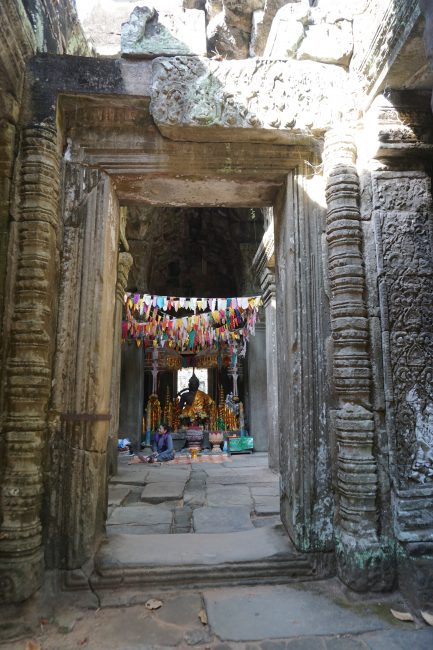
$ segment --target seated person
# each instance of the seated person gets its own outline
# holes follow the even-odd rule
[[[149,463],[169,461],[174,459],[174,453],[172,436],[168,426],[165,424],[161,424],[155,436],[152,444],[153,452],[150,456],[146,456],[139,454],[137,456],[137,462]]]

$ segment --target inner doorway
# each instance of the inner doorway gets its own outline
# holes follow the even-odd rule
[[[128,205],[125,235],[133,261],[126,290],[133,295],[152,295],[162,301],[156,308],[161,317],[179,318],[194,313],[184,308],[185,300],[193,296],[201,296],[205,302],[210,297],[256,296],[260,291],[252,269],[252,261],[263,235],[263,210],[247,208],[157,208],[152,206]],[[146,408],[150,395],[156,393],[162,414],[166,405],[182,390],[177,381],[178,371],[188,366],[207,371],[208,385],[206,392],[217,405],[223,392],[224,398],[233,393],[234,381],[230,366],[232,353],[227,345],[219,350],[215,340],[208,349],[205,343],[194,351],[187,346],[181,350],[151,340],[145,336],[143,340],[122,345],[122,365],[119,436],[137,441],[132,445],[136,448],[141,441],[136,438],[144,433]],[[266,378],[264,322],[263,315],[255,336],[251,338],[247,346],[238,341],[236,391],[242,402],[248,430],[255,438],[255,448],[259,451],[267,451],[266,406],[264,399]],[[163,308],[164,297],[181,297],[183,307]],[[155,381],[151,347],[158,346],[158,367]],[[255,353],[249,358],[248,346],[254,346]],[[206,306],[198,314],[206,315],[211,308]]]
[[[167,532],[193,532],[209,525],[200,523],[197,517],[212,517],[212,532],[240,529],[254,527],[254,521],[279,523],[278,476],[267,469],[267,428],[254,421],[254,414],[261,409],[264,422],[266,415],[265,385],[266,367],[257,367],[257,360],[266,356],[255,353],[250,360],[248,350],[249,345],[264,346],[261,329],[257,339],[251,338],[237,363],[236,392],[244,409],[245,427],[254,440],[255,458],[247,455],[211,457],[212,445],[205,427],[200,464],[182,466],[189,456],[184,441],[180,440],[177,421],[173,432],[177,461],[176,468],[169,464],[159,469],[128,466],[130,454],[122,452],[119,457],[120,478],[112,477],[112,485],[119,486],[123,477],[134,472],[144,476],[140,489],[132,489],[126,497],[125,507],[132,505],[143,508],[164,508],[174,514],[170,524],[161,527]],[[127,287],[129,294],[150,294],[159,305],[157,296],[181,297],[182,304],[192,296],[226,299],[235,296],[256,296],[259,291],[252,267],[252,262],[264,232],[263,210],[247,208],[155,208],[150,206],[128,205],[125,235],[133,261]],[[152,368],[152,359],[155,355],[154,341],[143,340],[139,341],[124,341],[122,348],[121,400],[119,427],[119,436],[136,440],[137,432],[142,447],[146,445],[147,414],[150,397],[155,394],[160,406],[160,421],[166,419],[167,405],[186,387],[193,373],[202,382],[199,389],[208,394],[220,411],[222,395],[225,400],[234,393],[235,384],[226,349],[201,348],[193,355],[182,350],[178,355],[180,368],[176,365],[175,350],[169,349],[173,370],[168,369],[161,359],[168,355],[168,344],[162,349],[158,346],[156,367]],[[215,493],[215,477],[207,483],[218,461],[218,474],[233,487],[217,497]],[[109,532],[117,530],[117,519],[141,514],[135,509],[127,512],[118,510],[112,513],[107,522]],[[175,478],[180,482],[181,489],[175,490],[164,500],[168,484]],[[160,312],[182,317],[184,311],[176,303],[176,310],[164,309],[161,301]],[[257,470],[262,479],[263,486],[252,485],[257,480]],[[259,404],[256,396],[261,391],[263,403]],[[157,482],[161,488],[160,495],[156,494]],[[141,363],[134,362],[132,358],[141,358]],[[254,428],[261,434],[255,438]],[[241,483],[236,485],[236,473]],[[193,512],[200,509],[195,518]],[[140,527],[137,521],[132,526]],[[218,353],[222,358],[217,362]]]

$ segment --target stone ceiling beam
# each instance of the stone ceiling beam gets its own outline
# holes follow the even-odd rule
[[[130,204],[143,203],[158,206],[201,207],[209,206],[234,207],[263,207],[272,205],[282,182],[251,180],[213,177],[208,179],[194,178],[181,178],[151,177],[133,178],[126,176],[114,176],[112,178],[119,201],[123,204]]]

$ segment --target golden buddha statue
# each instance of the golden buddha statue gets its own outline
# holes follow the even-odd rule
[[[199,381],[195,374],[193,374],[188,383],[188,389],[184,389],[177,394],[181,397],[179,403],[180,411],[180,418],[189,417],[192,423],[193,421],[201,422],[209,419],[211,408],[214,402],[208,394],[200,390],[199,389]]]

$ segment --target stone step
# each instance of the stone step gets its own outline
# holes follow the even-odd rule
[[[296,580],[324,578],[334,574],[332,554],[302,554],[294,550],[285,532],[279,526],[238,532],[217,534],[207,533],[164,535],[142,535],[112,534],[102,545],[95,558],[95,570],[90,580],[93,590],[159,587],[164,588],[219,586],[237,584],[284,583]]]

